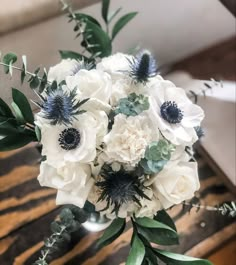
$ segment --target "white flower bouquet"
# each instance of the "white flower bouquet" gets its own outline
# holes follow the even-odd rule
[[[39,77],[37,69],[33,74],[26,69],[26,60],[23,56],[23,68],[13,66],[17,59],[16,55],[12,54],[5,55],[1,64],[5,66],[6,73],[12,74],[13,69],[21,70],[22,83],[26,75],[31,75],[28,82],[39,98],[35,103],[40,109],[34,116],[27,99],[19,90],[13,88],[13,112],[4,101],[0,99],[0,151],[22,147],[32,141],[38,141],[42,148],[42,159],[38,180],[41,185],[57,189],[56,204],[61,205],[70,205],[61,212],[61,221],[55,221],[52,226],[53,236],[46,241],[42,256],[35,264],[44,265],[53,245],[60,239],[77,230],[80,224],[87,220],[91,211],[97,212],[108,220],[110,224],[97,244],[102,246],[110,243],[122,234],[126,225],[126,220],[131,219],[133,230],[130,253],[126,265],[157,264],[159,259],[168,264],[192,264],[206,265],[211,263],[205,260],[192,258],[162,250],[155,245],[172,245],[178,243],[178,237],[174,223],[164,210],[192,198],[200,186],[199,182],[196,162],[192,160],[192,147],[201,135],[200,125],[205,113],[200,107],[192,103],[182,88],[177,87],[171,82],[162,78],[159,74],[156,62],[150,52],[145,50],[133,55],[118,53],[111,55],[111,41],[119,31],[136,13],[127,14],[115,24],[111,39],[95,19],[85,14],[73,13],[68,5],[63,5],[69,12],[70,19],[76,22],[76,29],[83,38],[82,43],[90,57],[73,52],[61,51],[63,60],[58,64],[50,68],[48,73],[44,72],[43,77]],[[107,25],[113,17],[108,18],[109,1],[103,1],[102,15]]]

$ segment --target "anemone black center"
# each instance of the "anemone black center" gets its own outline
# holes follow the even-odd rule
[[[58,140],[60,145],[62,149],[67,150],[72,150],[76,148],[80,143],[81,138],[80,134],[78,130],[74,128],[69,128],[64,130],[60,133],[59,138]]]
[[[180,110],[175,102],[169,101],[165,101],[161,106],[160,110],[162,118],[170,123],[175,124],[179,123],[181,122],[183,118],[183,114],[181,110]]]

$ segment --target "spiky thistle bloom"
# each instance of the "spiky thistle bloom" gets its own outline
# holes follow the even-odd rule
[[[81,105],[82,105],[90,99],[85,99],[81,101],[77,101],[76,98],[76,89],[72,90],[73,91],[66,92],[60,87],[56,88],[58,89],[53,89],[49,88],[46,92],[46,97],[40,96],[40,97],[43,102],[44,103],[36,103],[41,109],[42,110],[42,114],[44,118],[50,120],[50,123],[53,125],[59,124],[63,124],[67,125],[72,123],[73,119],[76,119],[76,116],[85,112],[85,110],[81,110],[79,109]]]
[[[201,139],[205,134],[203,128],[201,126],[198,126],[194,127],[196,133],[199,139]]]
[[[156,62],[154,58],[149,51],[146,50],[139,53],[132,59],[128,59],[130,63],[130,67],[131,69],[129,74],[134,80],[135,81],[141,83],[146,83],[150,77],[154,77],[157,73],[157,66]]]
[[[97,185],[101,191],[100,197],[99,197],[98,201],[106,201],[107,204],[104,210],[106,210],[110,207],[113,207],[112,212],[115,212],[117,216],[120,207],[124,204],[131,202],[133,202],[140,205],[139,199],[144,198],[149,199],[145,194],[143,190],[147,188],[142,184],[141,178],[134,174],[134,172],[127,172],[122,168],[118,171],[113,171],[110,166],[105,165],[102,169],[101,174],[102,180],[96,183],[96,187]]]

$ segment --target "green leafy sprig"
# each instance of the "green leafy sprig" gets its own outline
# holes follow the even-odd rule
[[[48,265],[48,262],[49,256],[59,250],[63,246],[65,242],[69,242],[71,239],[71,234],[79,229],[82,223],[86,222],[87,218],[88,218],[88,214],[86,211],[75,206],[71,206],[63,209],[62,210],[59,215],[59,220],[55,221],[51,223],[51,229],[52,233],[49,237],[44,240],[44,246],[42,250],[41,251],[41,255],[37,261],[35,261],[33,265]]]
[[[187,202],[186,201],[182,203],[184,206],[188,206],[189,208],[189,212],[192,208],[196,208],[198,210],[202,209],[215,212],[219,212],[221,215],[230,217],[235,218],[236,216],[236,202],[233,201],[229,202],[225,202],[222,204],[214,206],[205,205],[199,204],[201,203],[197,203]]]
[[[0,63],[4,68],[5,73],[10,75],[11,77],[13,74],[13,70],[16,70],[21,72],[21,84],[23,84],[27,75],[30,78],[26,81],[28,82],[31,89],[37,89],[40,94],[47,86],[52,84],[47,80],[47,73],[46,69],[43,69],[43,74],[41,78],[39,75],[40,71],[40,67],[37,68],[33,73],[27,70],[27,59],[25,55],[22,56],[22,67],[15,66],[14,64],[17,62],[18,58],[16,54],[12,53],[8,53],[3,56],[2,61],[0,55]]]
[[[81,37],[81,45],[85,50],[81,54],[70,51],[61,50],[60,54],[63,59],[71,58],[72,59],[79,59],[83,58],[87,62],[93,62],[96,58],[100,58],[105,57],[111,55],[112,51],[112,43],[114,39],[117,35],[137,14],[137,12],[132,12],[124,15],[117,20],[114,25],[110,35],[110,25],[111,23],[121,10],[121,8],[119,8],[113,12],[109,12],[110,0],[102,0],[102,9],[101,14],[105,24],[105,30],[101,25],[96,19],[89,15],[82,13],[73,12],[72,7],[63,0],[61,0],[62,6],[63,4],[62,10],[68,12],[69,22],[75,22],[74,30],[76,33],[76,38]]]

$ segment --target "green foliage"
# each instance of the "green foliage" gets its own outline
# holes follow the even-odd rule
[[[14,102],[19,108],[25,121],[31,124],[35,123],[34,122],[34,118],[33,113],[32,111],[29,103],[28,100],[24,94],[18,90],[14,88],[12,90],[12,97]]]
[[[173,245],[178,244],[178,235],[174,229],[173,229],[169,226],[154,219],[150,219],[150,218],[145,217],[143,218],[138,218],[135,220],[135,224],[140,235],[141,234],[148,242],[152,242],[157,244],[168,245]]]
[[[178,254],[169,252],[167,251],[156,249],[155,250],[156,254],[161,260],[167,264],[176,265],[212,265],[212,263],[206,260],[194,258],[183,255]]]
[[[61,249],[66,242],[70,242],[72,233],[78,231],[82,223],[86,221],[88,217],[88,214],[82,209],[78,207],[72,205],[67,207],[63,208],[59,215],[60,219],[51,223],[51,229],[52,233],[50,237],[46,238],[44,242],[44,246],[42,250],[41,251],[41,257],[36,261],[35,261],[33,265],[48,265],[47,260],[48,260],[48,256]]]
[[[140,239],[136,233],[135,232],[133,238],[132,242],[132,246],[127,260],[126,265],[141,265],[143,261],[145,254],[145,247],[143,243]]]
[[[102,3],[102,16],[105,22],[108,23],[108,14],[110,2],[110,0],[103,0]]]
[[[144,111],[149,109],[149,103],[148,98],[141,94],[139,95],[132,93],[126,98],[124,98],[120,99],[117,107],[115,111],[115,114],[117,114],[121,113],[126,115],[127,116],[136,116],[143,112]]]
[[[112,242],[122,234],[125,228],[126,224],[126,223],[125,219],[121,218],[115,218],[110,225],[105,231],[101,238],[99,239],[97,243],[98,247],[102,247],[111,243]]]
[[[169,161],[172,153],[175,149],[175,147],[166,140],[160,140],[156,142],[153,142],[146,148],[145,155],[144,159],[141,160],[140,164],[146,174],[151,174],[160,172],[168,161]]]
[[[87,21],[83,35],[83,37],[82,46],[86,48],[86,50],[96,57],[105,57],[111,55],[112,49],[111,41],[109,37],[106,32],[97,25],[90,21]]]
[[[80,60],[84,60],[84,62],[90,62],[90,61],[87,57],[83,55],[72,51],[64,50],[60,50],[59,53],[60,53],[61,59],[71,59]]]
[[[3,63],[5,64],[4,66],[4,70],[6,74],[10,73],[12,76],[12,66],[17,60],[17,56],[13,53],[10,53],[6,54],[3,58]]]
[[[130,13],[129,13],[121,17],[115,24],[112,31],[112,41],[116,36],[119,32],[120,32],[122,28],[128,24],[128,22],[134,18],[137,14],[137,12],[132,12]]]
[[[158,221],[168,226],[174,230],[175,231],[177,231],[175,224],[172,219],[164,209],[159,211],[158,211],[156,215],[154,216],[154,220]]]

